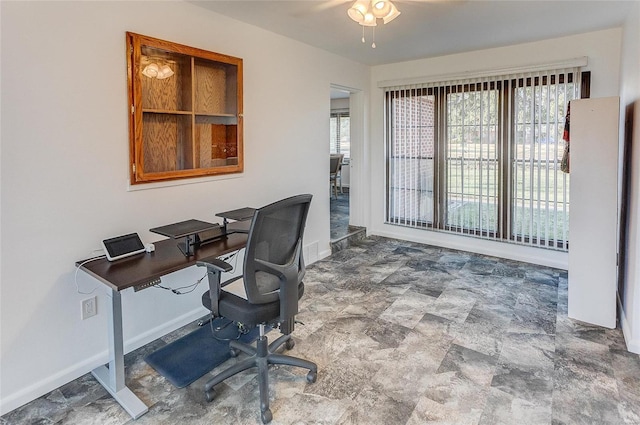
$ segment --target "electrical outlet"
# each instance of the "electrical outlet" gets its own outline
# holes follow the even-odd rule
[[[82,321],[97,314],[97,298],[96,296],[86,299],[81,302],[81,315]]]

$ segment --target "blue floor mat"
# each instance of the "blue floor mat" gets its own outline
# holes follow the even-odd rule
[[[168,344],[145,357],[145,361],[174,385],[179,388],[185,387],[198,379],[231,357],[229,346],[229,341],[222,341],[213,337],[211,326],[207,324],[189,334],[175,341]],[[233,322],[214,334],[220,339],[236,338],[238,334],[237,327]],[[255,328],[248,333],[241,336],[238,341],[249,343],[257,339],[259,335],[259,329]],[[223,318],[216,318],[212,323],[214,328],[224,326],[230,321]]]

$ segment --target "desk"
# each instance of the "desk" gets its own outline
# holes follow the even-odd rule
[[[155,242],[155,252],[138,254],[134,256],[111,262],[105,258],[84,263],[80,260],[77,264],[83,270],[108,286],[111,290],[111,307],[108,312],[109,334],[109,363],[93,370],[92,374],[135,420],[148,411],[148,407],[125,385],[124,366],[124,343],[123,339],[121,291],[133,287],[143,288],[162,276],[191,266],[201,259],[220,256],[244,248],[247,240],[246,228],[249,223],[231,223],[226,236],[202,245],[190,256],[185,256],[178,247],[175,240],[169,239]]]

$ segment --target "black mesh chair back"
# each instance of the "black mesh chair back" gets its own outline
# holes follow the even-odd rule
[[[286,278],[285,273],[295,271],[294,288],[297,294],[297,284],[303,278],[305,269],[302,252],[302,240],[307,216],[312,196],[308,195],[300,195],[288,198],[256,210],[252,223],[246,248],[244,263],[244,279],[247,298],[250,304],[262,304],[278,300],[279,296],[280,283]],[[274,269],[273,265],[279,266]]]

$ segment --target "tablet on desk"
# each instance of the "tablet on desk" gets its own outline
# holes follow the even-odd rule
[[[133,233],[103,240],[102,243],[106,256],[109,261],[113,261],[131,256],[140,253],[145,252],[145,247],[137,233]]]

